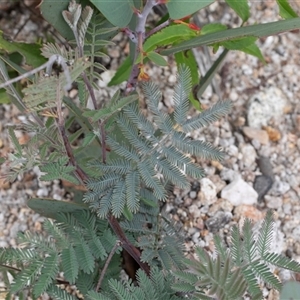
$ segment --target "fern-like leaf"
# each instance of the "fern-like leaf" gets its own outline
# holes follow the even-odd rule
[[[139,195],[138,191],[140,184],[140,179],[138,173],[135,171],[130,171],[126,176],[125,182],[126,186],[126,203],[130,211],[134,213],[138,211],[139,205]]]
[[[52,253],[52,254],[48,256],[44,259],[43,266],[41,270],[41,275],[40,275],[38,280],[35,284],[33,290],[33,294],[34,294],[36,298],[43,294],[54,280],[58,273],[58,254],[56,253]]]
[[[111,205],[112,203],[112,212],[115,217],[120,217],[124,209],[126,201],[126,194],[125,196],[126,186],[124,180],[120,181],[115,185],[113,192],[112,199]]]
[[[283,256],[276,253],[268,253],[263,256],[264,261],[265,261],[273,265],[296,272],[300,273],[300,265],[297,261],[291,260],[288,258]]]
[[[153,189],[154,196],[161,200],[164,200],[166,197],[166,193],[162,185],[158,179],[154,176],[156,175],[147,162],[141,162],[137,167],[140,175],[144,182],[145,182],[146,186],[151,187],[149,188]]]
[[[182,130],[187,133],[192,131],[209,125],[218,120],[222,117],[227,115],[231,110],[232,107],[231,102],[227,101],[220,101],[215,104],[215,105],[199,114],[199,115],[187,120],[182,126]]]
[[[87,244],[86,244],[84,240],[83,240],[78,243],[77,243],[75,247],[74,247],[78,263],[79,263],[79,268],[83,270],[85,273],[90,274],[94,269],[94,259],[91,251]]]
[[[269,251],[272,240],[274,227],[273,215],[271,211],[268,211],[265,218],[264,219],[256,242],[259,255],[263,257],[264,257],[267,252]]]
[[[231,251],[234,262],[237,266],[241,266],[243,262],[243,252],[242,254],[243,249],[241,243],[241,238],[239,230],[237,227],[238,226],[233,226],[231,230]]]
[[[71,247],[63,250],[61,255],[62,263],[62,270],[63,268],[65,278],[71,283],[69,284],[74,284],[76,279],[78,275],[79,269],[79,265],[77,260],[75,251],[73,247]]]
[[[177,82],[178,82],[175,89],[174,98],[175,109],[174,114],[174,118],[177,124],[181,126],[186,122],[189,105],[188,97],[192,87],[191,80],[191,73],[189,69],[185,66],[184,65],[180,65],[179,72],[180,75],[177,76]]]
[[[68,157],[60,157],[57,162],[53,163],[53,162],[50,163],[40,167],[41,171],[47,173],[47,174],[41,176],[40,179],[46,181],[51,181],[57,179],[63,179],[71,182],[75,184],[79,184],[79,181],[74,176],[70,174],[71,172],[75,171],[75,167],[74,166],[66,165],[68,161]]]
[[[91,20],[93,13],[93,11],[91,7],[87,6],[85,6],[82,11],[80,18],[78,22],[78,26],[79,38],[80,45],[84,45],[84,41],[86,32],[89,24]]]
[[[39,111],[45,109],[45,107],[49,108],[57,106],[57,90],[60,86],[60,94],[61,99],[64,94],[64,90],[63,90],[67,83],[67,78],[63,75],[59,78],[53,76],[47,77],[40,76],[39,81],[26,87],[23,91],[25,95],[23,100],[25,104],[29,111]],[[90,63],[85,61],[84,59],[77,59],[73,65],[70,70],[70,76],[72,81],[74,81],[81,75],[84,70],[90,66]]]
[[[47,295],[48,294],[54,298],[54,299],[59,300],[77,300],[78,298],[70,294],[65,290],[63,290],[57,287],[56,285],[52,284],[48,287],[47,291]]]
[[[33,285],[37,277],[40,273],[43,263],[41,260],[37,260],[25,268],[15,277],[14,281],[11,285],[10,292],[15,293],[19,291],[29,285]]]

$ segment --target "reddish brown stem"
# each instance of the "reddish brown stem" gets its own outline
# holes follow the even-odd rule
[[[58,128],[60,133],[63,140],[64,145],[68,158],[69,156],[69,161],[76,169],[75,168],[75,173],[82,183],[84,183],[88,178],[85,172],[79,167],[73,154],[73,152],[69,141],[66,133],[64,125],[62,125],[58,124]]]
[[[140,258],[141,254],[139,250],[133,245],[131,243],[127,238],[124,232],[116,218],[111,215],[108,217],[108,221],[111,227],[120,241],[123,247],[133,258],[140,266],[142,270],[144,270],[147,274],[151,273],[148,264],[142,262]],[[68,155],[70,163],[76,168],[75,172],[82,182],[84,182],[89,178],[86,174],[78,165],[76,161],[69,141],[65,131],[65,126],[58,124],[58,128],[61,134],[67,155]]]
[[[140,251],[133,245],[130,242],[127,238],[122,229],[120,225],[114,216],[110,215],[108,218],[108,221],[110,225],[122,244],[122,246],[132,257],[139,265],[144,272],[148,275],[150,274],[150,269],[149,265],[141,261],[141,258],[140,260],[141,255]]]

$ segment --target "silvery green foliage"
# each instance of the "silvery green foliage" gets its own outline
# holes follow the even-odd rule
[[[214,160],[219,160],[223,158],[223,152],[206,142],[190,138],[190,133],[194,130],[207,126],[229,112],[231,107],[228,101],[219,102],[211,108],[198,114],[194,117],[188,118],[189,101],[188,97],[191,91],[191,77],[189,69],[185,67],[180,67],[177,84],[175,88],[174,99],[174,115],[169,115],[159,110],[159,103],[161,99],[161,93],[153,83],[146,83],[141,86],[145,96],[148,109],[153,118],[152,123],[141,112],[137,103],[132,103],[124,107],[120,113],[114,117],[114,126],[107,138],[107,143],[113,153],[105,164],[97,161],[91,164],[92,169],[96,169],[102,173],[100,177],[87,181],[87,188],[89,189],[84,198],[102,219],[110,212],[116,217],[120,217],[124,211],[129,213],[137,213],[141,200],[140,187],[144,186],[152,192],[156,199],[164,201],[168,195],[164,184],[169,183],[185,189],[189,184],[187,177],[200,178],[204,176],[203,169],[195,163],[193,157]]]
[[[257,238],[254,237],[254,233],[251,221],[247,218],[241,231],[237,226],[233,226],[231,232],[229,249],[223,244],[218,236],[214,237],[217,254],[215,258],[211,256],[202,248],[196,247],[195,251],[198,259],[188,260],[185,262],[187,267],[185,271],[174,272],[175,277],[180,281],[173,286],[178,291],[196,294],[198,299],[215,299],[224,300],[241,299],[245,292],[249,293],[252,299],[262,299],[263,297],[257,278],[268,284],[277,290],[281,289],[282,285],[278,278],[270,271],[269,264],[296,272],[300,272],[300,264],[295,261],[276,253],[271,252],[271,246],[274,229],[273,213],[268,211],[262,224]]]

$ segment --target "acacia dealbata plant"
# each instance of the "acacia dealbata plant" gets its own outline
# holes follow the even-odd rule
[[[66,40],[67,46],[51,43],[29,46],[38,53],[34,58],[15,43],[10,43],[34,69],[10,81],[8,68],[14,68],[21,73],[25,72],[6,55],[0,56],[0,77],[11,100],[20,110],[30,115],[26,123],[7,128],[16,151],[7,158],[12,172],[6,175],[12,181],[37,166],[43,172],[40,180],[51,181],[57,179],[84,186],[85,192],[73,189],[74,197],[72,202],[35,198],[28,200],[29,207],[46,217],[43,234],[28,232],[18,234],[18,247],[0,250],[0,265],[7,288],[6,300],[14,294],[27,299],[31,295],[34,299],[46,293],[54,299],[162,299],[212,299],[225,300],[242,299],[245,294],[254,299],[263,299],[258,279],[279,290],[282,285],[269,268],[270,264],[300,273],[300,264],[270,251],[274,227],[272,212],[267,213],[257,237],[247,219],[242,228],[232,227],[229,247],[216,235],[214,240],[216,251],[213,256],[200,247],[195,248],[195,258],[187,259],[184,255],[184,240],[178,228],[160,210],[160,203],[167,200],[170,187],[186,188],[190,178],[198,179],[206,176],[194,157],[211,160],[222,160],[223,152],[204,141],[191,139],[191,133],[214,122],[229,113],[231,106],[229,101],[220,101],[203,112],[198,101],[230,49],[239,50],[264,59],[254,41],[259,37],[300,28],[300,20],[286,1],[278,1],[281,14],[286,20],[271,23],[245,26],[250,14],[247,1],[226,1],[242,20],[241,28],[229,29],[223,24],[208,24],[201,28],[197,26],[197,18],[187,17],[215,1],[193,1],[187,6],[184,0],[110,1],[59,1],[43,0],[41,6],[42,14]],[[109,84],[113,86],[127,80],[126,90],[117,92],[101,107],[94,91],[99,89],[96,79],[101,79],[100,71],[106,69],[101,63],[107,45],[113,46],[112,39],[120,29],[131,42],[131,52]],[[174,111],[169,115],[160,109],[161,92],[148,75],[145,66],[148,61],[161,66],[167,65],[166,56],[173,54],[179,70],[173,96]],[[224,48],[219,57],[200,81],[195,59],[191,48],[203,45],[213,46],[214,51]],[[165,13],[156,26],[146,31],[146,21],[155,6]],[[128,280],[120,280],[122,255],[125,265],[134,261],[138,266]],[[20,145],[14,130],[25,130],[32,137],[27,144]],[[143,94],[151,121],[139,108],[139,99]],[[21,93],[13,83],[26,76],[28,83]],[[78,88],[78,102],[71,99],[67,93],[72,86]],[[51,72],[54,64],[61,65],[61,74]],[[188,113],[192,104],[198,112],[188,119]],[[71,134],[69,130],[75,123],[77,130]]]

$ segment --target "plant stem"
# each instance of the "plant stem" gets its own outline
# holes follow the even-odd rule
[[[113,230],[120,240],[122,244],[122,246],[132,257],[139,265],[144,272],[148,275],[150,274],[150,268],[148,264],[141,261],[140,256],[141,258],[141,254],[139,250],[133,245],[131,243],[127,238],[125,234],[117,220],[114,216],[110,215],[108,218],[108,221]]]
[[[138,38],[138,44],[136,48],[134,59],[133,58],[133,63],[135,62],[137,57],[139,53],[143,51],[142,46],[145,39],[146,34],[145,33],[146,22],[147,18],[153,7],[157,5],[157,0],[147,0],[142,12],[137,14],[138,18],[137,24],[135,30],[135,32]],[[134,64],[130,75],[127,84],[125,94],[128,94],[136,89],[136,88],[138,77],[140,70],[138,66],[138,64]]]
[[[100,277],[97,284],[95,291],[98,292],[100,288],[105,275],[106,271],[111,260],[117,249],[121,244],[122,243],[118,240],[117,240],[109,255],[101,272]]]

